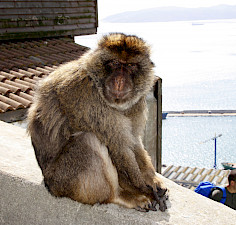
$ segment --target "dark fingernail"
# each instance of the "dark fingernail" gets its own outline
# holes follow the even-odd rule
[[[151,207],[150,210],[154,211],[158,211],[157,210],[155,207]]]
[[[157,201],[154,200],[152,203],[152,207],[154,207],[155,208],[157,204]]]
[[[147,185],[148,188],[152,190],[154,189],[149,185]]]
[[[135,208],[137,211],[144,212],[148,212],[150,210],[143,208],[142,208],[139,206]]]

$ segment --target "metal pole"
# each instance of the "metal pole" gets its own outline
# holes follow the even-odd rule
[[[216,170],[216,140],[217,138],[215,136],[215,154],[214,167]]]
[[[215,132],[215,137],[212,138],[203,142],[204,143],[208,142],[209,141],[214,140],[215,144],[215,148],[214,155],[215,156],[214,159],[214,167],[212,167],[216,169],[217,165],[216,164],[216,156],[217,158],[216,153],[217,155],[216,146],[217,146],[216,141],[217,138],[222,136],[222,134],[219,134],[217,137],[216,134]]]

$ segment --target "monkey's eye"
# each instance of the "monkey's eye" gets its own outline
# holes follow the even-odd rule
[[[115,60],[111,62],[112,67],[116,68],[121,66],[121,63],[117,60]]]
[[[132,70],[136,70],[138,67],[137,68],[137,64],[133,63],[130,63],[126,65],[128,66],[127,67]]]
[[[113,61],[109,61],[106,63],[106,67],[110,68],[111,69],[116,69],[120,67],[121,65],[119,61],[117,60],[111,60]]]

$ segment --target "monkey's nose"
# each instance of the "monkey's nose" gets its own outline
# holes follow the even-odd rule
[[[121,92],[124,88],[124,82],[125,84],[124,78],[121,74],[119,77],[118,75],[115,79],[115,90]]]

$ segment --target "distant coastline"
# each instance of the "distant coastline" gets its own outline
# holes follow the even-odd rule
[[[158,7],[140,10],[132,11],[128,11],[112,15],[107,17],[103,19],[104,22],[115,23],[123,23],[158,22],[162,22],[185,21],[189,21],[202,20],[204,21],[209,20],[236,19],[236,5],[232,5],[220,4],[222,5],[217,5],[209,7],[205,7],[191,8],[171,6],[167,7]]]
[[[178,117],[196,116],[236,116],[236,110],[184,110],[180,111],[163,111],[163,113],[167,113],[168,118],[169,117],[173,117],[178,116]]]

